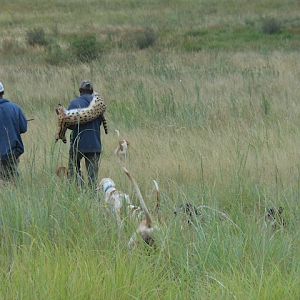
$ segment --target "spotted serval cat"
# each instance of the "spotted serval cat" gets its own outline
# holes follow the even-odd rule
[[[65,109],[62,105],[58,104],[60,105],[56,108],[56,113],[58,117],[58,130],[56,136],[56,143],[60,138],[66,144],[66,139],[65,134],[68,127],[80,124],[84,124],[94,120],[99,117],[102,119],[104,129],[106,134],[108,133],[107,123],[105,118],[104,113],[106,109],[106,105],[104,101],[99,94],[95,93],[91,102],[89,106],[85,108],[73,109],[69,110]]]

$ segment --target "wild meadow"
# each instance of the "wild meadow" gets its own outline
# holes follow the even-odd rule
[[[34,118],[24,136],[25,152],[20,161],[20,179],[17,184],[0,187],[0,299],[300,299],[300,293],[300,105],[300,33],[299,2],[290,0],[249,1],[169,0],[54,1],[4,0],[0,7],[0,79],[6,87],[5,96],[20,105],[28,118]],[[152,180],[158,180],[161,193],[160,219],[156,250],[141,244],[131,253],[126,245],[135,226],[129,223],[119,237],[116,222],[105,205],[103,195],[88,188],[79,191],[75,184],[56,178],[55,167],[68,164],[68,144],[55,143],[56,122],[55,107],[60,103],[65,106],[78,95],[78,86],[82,79],[90,79],[107,103],[108,136],[101,132],[103,147],[99,176],[112,178],[120,190],[129,193],[134,202],[138,201],[113,152],[118,141],[115,129],[130,142],[130,154],[126,165],[137,181],[154,219],[155,195]],[[185,215],[174,216],[174,210],[181,204],[189,202],[196,206],[207,205],[193,225],[187,225]],[[271,207],[282,207],[287,226],[274,231],[265,221],[266,210]],[[221,219],[218,211],[226,213],[230,220]]]

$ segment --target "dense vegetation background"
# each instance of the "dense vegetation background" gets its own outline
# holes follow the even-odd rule
[[[17,186],[0,187],[0,298],[11,299],[296,299],[300,297],[299,205],[300,189],[300,111],[299,106],[300,82],[300,1],[189,0],[49,1],[2,0],[0,15],[0,79],[5,85],[7,97],[22,106],[28,118],[34,117],[24,138],[26,151],[21,160],[21,179]],[[122,237],[118,237],[115,223],[103,202],[103,195],[89,190],[78,192],[75,186],[59,181],[55,175],[56,165],[67,165],[68,145],[54,142],[56,127],[55,107],[59,102],[66,106],[78,93],[78,85],[82,79],[91,79],[108,104],[107,116],[110,133],[102,136],[104,146],[99,177],[112,177],[120,189],[129,193],[137,201],[130,185],[113,154],[117,139],[114,129],[118,129],[132,143],[128,168],[137,179],[149,207],[153,211],[155,203],[152,178],[159,182],[162,195],[161,222],[157,249],[152,251],[142,246],[129,254],[126,245],[135,225],[129,223]],[[184,202],[210,206],[194,226],[186,226],[183,216],[174,218],[173,209]],[[266,208],[283,206],[287,226],[274,232],[263,223]],[[221,221],[213,209],[225,211],[234,223]]]

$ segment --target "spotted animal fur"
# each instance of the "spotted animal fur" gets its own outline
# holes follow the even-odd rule
[[[84,124],[94,120],[100,117],[102,121],[105,132],[107,135],[108,130],[107,126],[107,122],[104,116],[104,113],[106,109],[106,105],[104,101],[99,94],[95,93],[91,102],[89,106],[85,108],[73,109],[69,110],[65,109],[60,103],[56,109],[56,113],[58,117],[58,128],[56,136],[56,142],[60,139],[66,144],[66,138],[65,136],[67,128],[79,124]]]

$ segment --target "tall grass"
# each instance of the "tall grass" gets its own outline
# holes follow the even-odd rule
[[[299,164],[300,128],[299,90],[300,68],[297,2],[293,1],[228,1],[89,1],[40,1],[36,7],[29,1],[3,1],[0,31],[4,38],[0,46],[0,79],[6,86],[5,96],[19,104],[29,118],[34,117],[24,138],[25,150],[20,166],[21,177],[16,186],[4,186],[0,190],[0,299],[300,299],[300,244],[299,225],[300,169]],[[134,224],[127,222],[122,236],[118,236],[116,224],[104,202],[103,195],[87,188],[80,190],[73,184],[58,179],[55,175],[57,165],[68,165],[68,144],[54,143],[56,128],[55,108],[59,102],[65,106],[78,95],[78,84],[85,79],[90,79],[107,103],[108,135],[102,134],[103,149],[99,177],[112,177],[119,189],[129,193],[134,202],[138,202],[113,153],[117,143],[116,128],[130,141],[129,169],[136,178],[149,208],[153,212],[155,201],[152,179],[158,180],[161,191],[161,211],[162,221],[157,237],[157,249],[151,249],[142,245],[130,253],[126,245],[135,228]],[[68,43],[79,33],[95,35],[103,43],[105,51],[91,63],[74,63],[68,53]],[[194,225],[188,227],[184,216],[173,216],[174,207],[189,201],[197,206],[206,205]],[[57,48],[29,47],[25,44],[26,31],[41,27]],[[264,222],[265,209],[283,206],[287,227],[274,232]],[[126,46],[144,27],[155,32],[155,43],[148,49],[140,50]],[[269,35],[263,33],[261,28],[264,17],[280,21],[281,33]],[[221,220],[218,211],[225,211],[231,221]]]
[[[299,110],[297,106],[299,57],[298,53],[273,53],[265,55],[250,52],[230,54],[212,53],[187,54],[138,52],[129,55],[114,53],[92,65],[86,64],[60,67],[36,65],[35,71],[25,65],[7,65],[4,72],[0,70],[2,80],[6,83],[7,96],[22,105],[28,117],[34,117],[24,138],[26,150],[21,162],[22,176],[18,185],[1,188],[0,195],[1,244],[0,251],[1,298],[49,299],[70,298],[148,299],[226,298],[297,299],[299,295],[299,219],[297,210],[299,198],[299,128]],[[78,83],[85,78],[91,79],[104,96],[109,106],[107,112],[110,135],[102,137],[104,146],[99,177],[112,177],[120,189],[128,192],[137,201],[113,154],[117,139],[113,131],[116,127],[131,141],[129,168],[138,180],[149,207],[153,210],[155,203],[151,179],[157,179],[161,187],[163,224],[158,235],[158,248],[152,251],[142,246],[130,254],[125,246],[135,226],[129,223],[122,237],[118,238],[116,225],[103,202],[103,195],[87,190],[79,193],[75,186],[62,183],[54,176],[56,165],[67,165],[68,145],[53,143],[56,126],[54,108],[59,103],[66,105],[77,93]],[[213,210],[202,210],[204,220],[191,227],[187,227],[182,217],[174,218],[173,209],[184,201],[225,211],[236,225],[221,220]],[[283,206],[288,225],[286,229],[274,233],[264,225],[264,212],[268,206]]]

